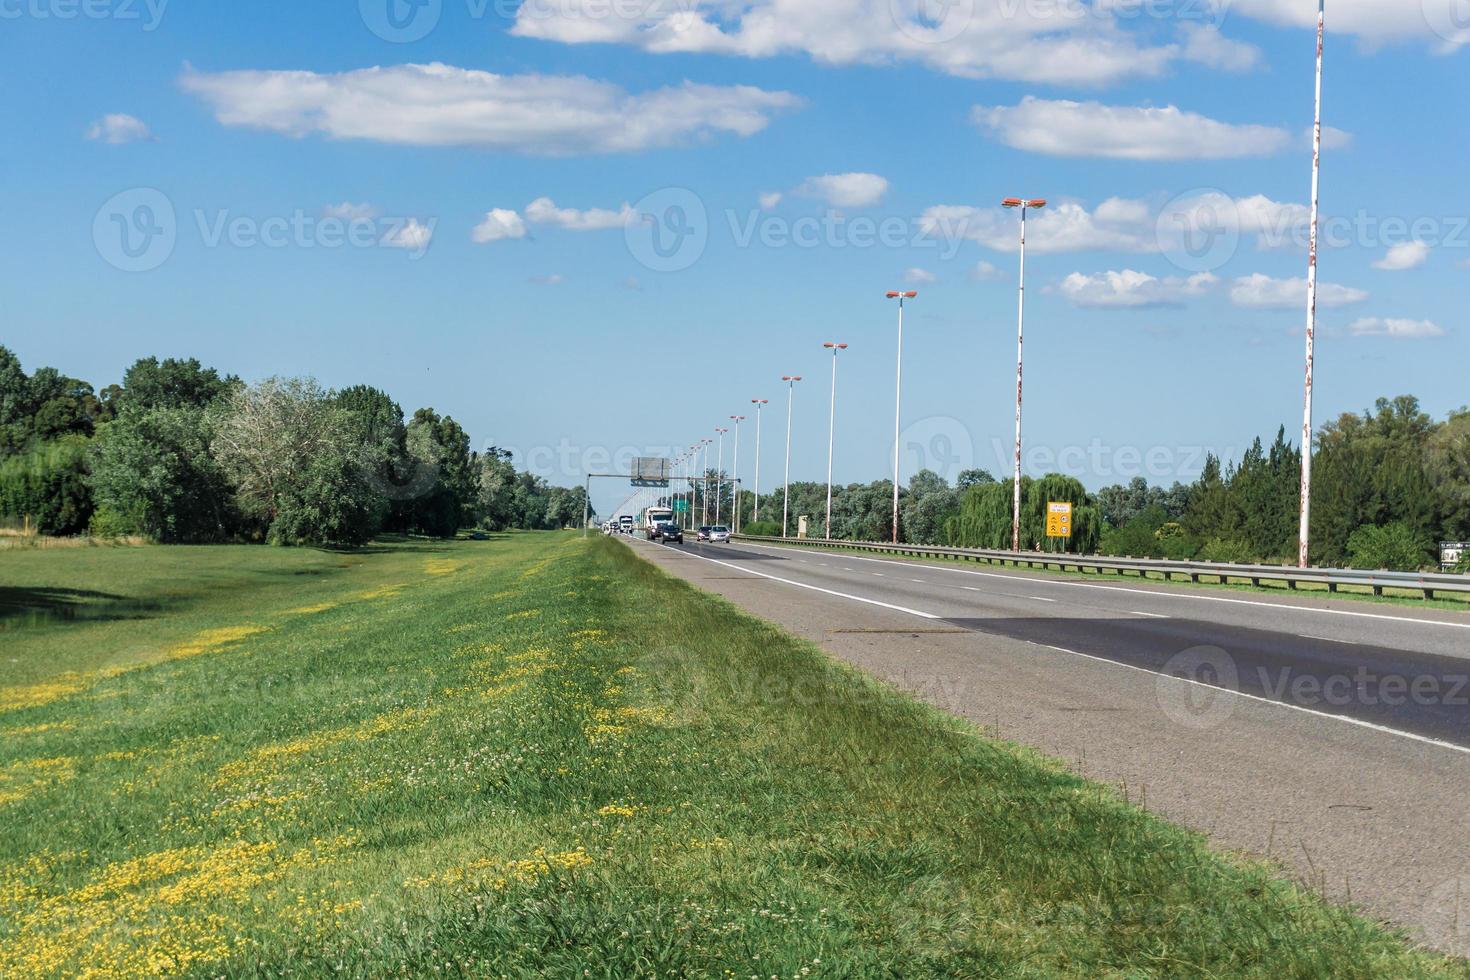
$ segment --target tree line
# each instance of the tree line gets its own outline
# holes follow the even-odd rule
[[[121,382],[101,389],[45,366],[28,376],[14,353],[0,346],[0,519],[27,523],[43,534],[141,535],[165,543],[264,541],[280,544],[359,545],[386,531],[448,538],[467,526],[497,530],[580,527],[586,498],[584,489],[551,487],[544,479],[515,469],[510,452],[493,448],[473,452],[469,436],[453,418],[424,407],[409,415],[387,394],[366,384],[330,391],[309,378],[271,378],[252,385],[191,360],[143,358],[128,368]]]
[[[1165,487],[1151,485],[1141,477],[1089,493],[1077,479],[1059,474],[1022,478],[1022,549],[1187,560],[1293,563],[1297,552],[1301,449],[1288,440],[1283,426],[1269,443],[1257,437],[1240,460],[1226,461],[1209,454],[1198,479]],[[1329,566],[1413,570],[1436,565],[1439,542],[1470,540],[1470,410],[1463,409],[1438,422],[1423,411],[1416,397],[1379,399],[1371,410],[1341,415],[1323,425],[1315,437],[1311,527],[1313,563]],[[900,492],[900,536],[908,543],[1008,550],[1012,540],[1013,481],[972,469],[960,474],[954,486],[930,470],[916,474]],[[833,486],[833,538],[884,542],[892,537],[892,482]],[[827,493],[825,483],[792,483],[790,533],[795,534],[799,515],[809,516],[809,536],[823,535]],[[781,490],[762,496],[760,522],[753,521],[752,494],[741,493],[742,524],[751,534],[781,534]],[[1066,541],[1045,536],[1048,502],[1073,504],[1073,537]]]

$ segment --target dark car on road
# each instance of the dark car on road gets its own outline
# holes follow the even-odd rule
[[[683,530],[673,523],[661,523],[655,526],[651,539],[655,541],[662,541],[683,544]]]
[[[698,528],[697,535],[697,541],[708,541],[711,528],[711,526],[706,525]]]

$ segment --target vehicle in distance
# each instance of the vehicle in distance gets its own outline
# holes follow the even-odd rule
[[[696,539],[698,541],[708,541],[711,528],[711,526],[706,525],[698,528]]]
[[[622,533],[632,533],[635,525],[635,518],[631,515],[622,515],[619,520],[619,528]]]
[[[675,523],[664,522],[655,526],[650,533],[650,540],[683,544],[683,532]]]
[[[656,529],[663,524],[675,524],[673,510],[667,507],[656,506],[647,508],[642,512],[642,520],[640,526],[645,530],[648,541],[657,540],[655,536]]]
[[[730,540],[730,531],[728,527],[722,526],[714,526],[709,529],[708,540],[712,543],[728,543]]]

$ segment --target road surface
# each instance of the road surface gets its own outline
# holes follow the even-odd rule
[[[1066,759],[1087,776],[1119,785],[1152,810],[1208,834],[1217,847],[1270,857],[1335,900],[1350,900],[1442,949],[1470,954],[1470,868],[1466,862],[1470,823],[1470,616],[1400,606],[1123,582],[1101,582],[754,544],[662,546],[635,539],[637,552],[667,570],[816,642],[834,655],[1013,740]]]

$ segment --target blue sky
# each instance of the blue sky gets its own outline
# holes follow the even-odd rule
[[[1053,205],[1032,220],[1028,272],[1026,432],[1029,470],[1064,469],[1095,487],[1140,473],[1159,483],[1195,476],[1203,449],[1238,454],[1250,437],[1300,422],[1305,252],[1294,243],[1309,190],[1314,5],[1308,0],[1119,0],[1083,6],[1060,0],[534,0],[436,0],[399,8],[405,32],[388,27],[387,2],[190,4],[138,0],[0,0],[0,57],[8,69],[0,166],[10,233],[1,241],[0,338],[31,368],[48,363],[103,386],[141,354],[192,356],[249,378],[310,373],[327,384],[376,383],[411,409],[427,403],[460,419],[478,443],[513,447],[556,482],[573,483],[599,453],[689,445],[758,396],[771,399],[763,458],[766,487],[780,468],[783,373],[799,373],[792,476],[824,477],[829,339],[851,343],[839,370],[836,478],[877,479],[891,466],[895,316],[884,290],[914,287],[905,352],[905,466],[1006,468],[1011,437],[1015,342],[1015,216],[996,207],[1006,195],[1047,197]],[[1410,391],[1438,417],[1466,402],[1463,292],[1470,250],[1462,104],[1470,26],[1449,1],[1343,0],[1329,8],[1323,207],[1335,240],[1324,252],[1317,420]],[[662,262],[649,243],[690,202],[686,250]],[[170,232],[133,259],[119,251],[119,226],[137,220]],[[1217,232],[1206,255],[1182,251],[1177,228]],[[786,240],[801,221],[830,227],[810,248]]]

